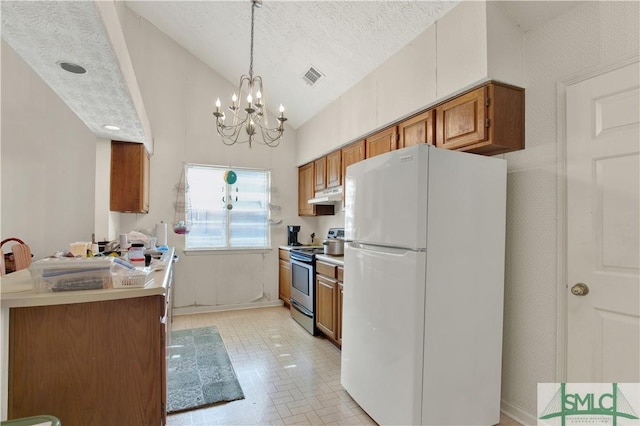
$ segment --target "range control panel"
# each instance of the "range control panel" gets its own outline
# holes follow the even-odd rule
[[[344,233],[344,228],[330,228],[328,231],[327,238],[330,239],[335,238],[339,238],[343,239],[345,234]]]

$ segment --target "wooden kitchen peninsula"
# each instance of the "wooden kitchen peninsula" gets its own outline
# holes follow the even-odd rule
[[[12,419],[43,414],[55,415],[66,426],[81,425],[164,425],[166,421],[166,338],[170,321],[170,315],[174,250],[170,249],[163,257],[167,264],[165,269],[155,272],[154,282],[143,288],[112,289],[58,292],[34,292],[29,272],[25,270],[2,277],[2,419]]]

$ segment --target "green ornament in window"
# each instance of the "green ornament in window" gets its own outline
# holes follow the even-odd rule
[[[231,170],[229,170],[225,172],[224,177],[224,181],[228,184],[234,184],[237,180],[237,176],[235,172]]]

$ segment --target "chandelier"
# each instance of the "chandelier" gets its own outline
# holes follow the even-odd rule
[[[216,99],[214,116],[216,117],[216,129],[225,145],[232,145],[236,143],[244,143],[248,142],[250,147],[254,141],[262,143],[270,147],[278,146],[283,135],[285,118],[283,104],[280,105],[277,127],[269,128],[267,113],[264,102],[264,92],[262,79],[259,75],[254,76],[253,71],[254,20],[255,9],[261,7],[263,0],[252,0],[251,17],[251,37],[249,74],[241,76],[237,96],[235,92],[232,97],[232,105],[228,108],[231,112],[231,124],[225,124],[226,114],[220,111],[221,104],[219,98]],[[246,95],[246,108],[241,108],[240,104]],[[243,130],[247,136],[247,140],[239,140]],[[254,139],[258,133],[262,136],[262,140]]]

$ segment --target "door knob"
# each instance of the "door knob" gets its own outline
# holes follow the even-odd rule
[[[576,283],[571,287],[571,291],[573,295],[580,296],[584,296],[588,294],[589,292],[589,288],[586,284],[582,283]]]

